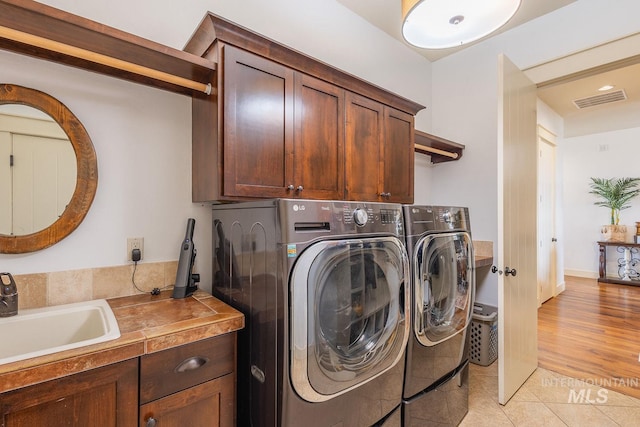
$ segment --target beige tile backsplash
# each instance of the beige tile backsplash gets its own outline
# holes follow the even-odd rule
[[[98,299],[132,295],[141,293],[132,285],[133,265],[117,266],[34,274],[14,275],[19,295],[19,309],[36,308]],[[149,292],[156,287],[163,289],[174,285],[178,261],[138,264],[135,273],[134,279],[138,288],[145,292]]]

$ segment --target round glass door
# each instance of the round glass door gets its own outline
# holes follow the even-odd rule
[[[303,252],[294,266],[291,280],[292,300],[292,315],[291,322],[293,354],[292,367],[294,388],[304,398],[311,401],[327,400],[379,375],[394,366],[401,358],[408,335],[409,324],[404,317],[408,289],[404,286],[409,267],[405,249],[399,239],[390,237],[342,241],[328,241],[317,243]]]
[[[446,340],[465,330],[471,319],[474,288],[473,250],[470,235],[463,232],[427,235],[417,243],[414,257],[415,331],[417,339],[424,345],[434,345]]]

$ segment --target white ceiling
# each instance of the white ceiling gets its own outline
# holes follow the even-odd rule
[[[393,37],[401,41],[428,59],[432,62],[477,43],[470,43],[461,47],[437,50],[417,48],[404,41],[401,31],[402,19],[401,0],[337,0],[342,4],[375,26],[381,29]],[[498,31],[491,35],[495,35],[517,26],[572,3],[577,0],[522,0],[521,6],[514,17]]]
[[[574,136],[640,126],[640,78],[640,56],[636,64],[626,64],[622,67],[597,73],[538,88],[538,97],[565,120],[565,137]],[[498,31],[476,42],[459,47],[439,50],[425,49],[414,47],[404,40],[401,33],[401,0],[336,0],[340,3],[429,60],[433,62],[529,21],[572,3],[577,0],[524,0],[515,16]],[[601,94],[597,89],[607,84],[616,86],[610,91],[624,90],[628,100],[579,109],[573,104],[574,100]]]

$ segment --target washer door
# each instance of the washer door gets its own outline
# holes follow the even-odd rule
[[[325,241],[314,244],[301,253],[292,270],[290,289],[292,298],[290,323],[291,337],[291,377],[294,388],[301,397],[310,402],[324,401],[346,392],[392,368],[402,358],[409,333],[409,323],[405,321],[404,314],[408,308],[408,287],[404,286],[405,278],[409,277],[409,266],[405,248],[401,241],[393,236],[357,240]]]
[[[465,232],[448,233],[427,235],[421,238],[416,245],[413,262],[414,270],[414,290],[415,294],[414,307],[414,329],[417,340],[425,346],[436,345],[464,331],[471,319],[475,285],[473,262],[473,249],[470,235]]]

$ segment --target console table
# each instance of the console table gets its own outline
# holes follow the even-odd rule
[[[598,283],[610,283],[640,286],[640,243],[632,243],[608,241],[598,241],[599,249],[599,274]],[[618,277],[607,277],[607,247],[615,247],[617,252],[622,256],[617,260],[618,268]]]

